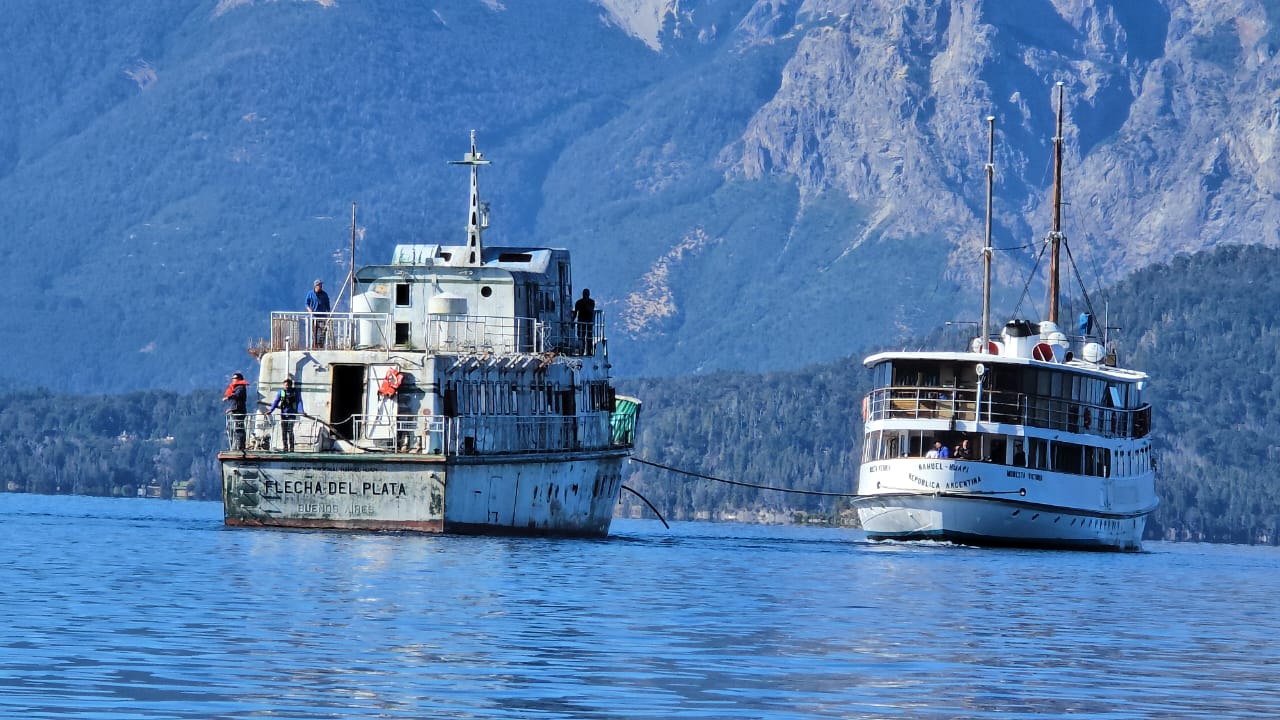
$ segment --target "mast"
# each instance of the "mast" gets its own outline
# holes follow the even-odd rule
[[[355,277],[355,258],[356,236],[356,213],[357,203],[353,201],[352,207],[350,257],[349,279],[350,287],[350,294],[348,298],[349,312],[354,312]]]
[[[987,186],[986,205],[985,240],[983,255],[984,263],[982,310],[980,340],[981,348],[980,352],[984,354],[989,351],[989,323],[992,250],[991,240],[992,236],[992,212],[994,177],[994,116],[987,116],[989,127],[989,150],[986,168]]]
[[[1048,321],[1057,324],[1059,315],[1060,272],[1059,257],[1062,237],[1061,226],[1061,203],[1062,190],[1061,185],[1063,138],[1063,82],[1059,81],[1056,85],[1058,92],[1058,102],[1056,132],[1054,139],[1055,158],[1054,162],[1053,209],[1053,221],[1049,238],[1051,246],[1050,265]]]
[[[483,261],[481,232],[488,227],[488,205],[479,201],[478,186],[478,166],[490,164],[476,148],[476,132],[473,128],[471,132],[471,143],[470,150],[461,161],[449,161],[449,164],[470,165],[470,189],[469,212],[467,228],[467,255],[465,266],[481,266]]]

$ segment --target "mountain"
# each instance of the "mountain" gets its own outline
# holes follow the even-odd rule
[[[1047,228],[1054,82],[1066,87],[1066,229],[1083,284],[1101,287],[1177,253],[1244,241],[1280,246],[1276,147],[1280,8],[1263,0],[1193,3],[1188,0],[566,0],[554,3],[447,0],[409,4],[320,0],[202,0],[120,3],[12,0],[0,33],[0,211],[9,237],[0,250],[0,277],[10,309],[0,320],[9,348],[0,387],[47,387],[84,392],[211,387],[232,369],[251,369],[244,348],[268,332],[267,312],[298,309],[313,277],[325,277],[336,291],[346,273],[352,201],[357,203],[357,262],[384,262],[398,242],[458,242],[465,215],[465,177],[445,162],[462,156],[471,128],[492,164],[482,175],[482,193],[493,205],[491,244],[547,244],[575,251],[577,286],[590,287],[607,312],[612,357],[621,376],[792,369],[916,337],[948,320],[974,320],[983,222],[986,115],[997,117],[996,262],[1000,307],[1035,317],[1040,288],[1027,280]]]

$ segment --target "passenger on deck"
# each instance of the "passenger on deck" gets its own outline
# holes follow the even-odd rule
[[[939,441],[935,443],[935,447],[937,448],[938,452],[938,457],[945,459],[950,458],[950,451],[948,447],[944,444]]]
[[[936,441],[930,450],[926,452],[925,457],[929,459],[936,459],[944,456],[940,453],[945,449],[940,441]]]
[[[223,402],[231,402],[225,413],[231,417],[233,432],[232,450],[243,451],[246,443],[245,420],[247,409],[247,388],[248,384],[241,373],[237,372],[232,374],[230,382],[224,393]]]
[[[324,348],[327,333],[328,319],[327,315],[331,312],[330,300],[327,294],[323,289],[323,281],[317,278],[314,283],[313,288],[308,294],[305,301],[307,312],[312,316],[311,327],[314,348]]]
[[[584,289],[581,298],[575,303],[573,312],[576,326],[577,337],[581,345],[582,353],[586,355],[593,354],[593,335],[595,315],[595,301],[591,298],[589,289]]]
[[[294,388],[292,378],[284,378],[283,386],[265,414],[270,415],[272,411],[279,407],[281,412],[281,435],[284,452],[292,452],[295,446],[293,426],[298,414],[304,412],[300,392]]]
[[[972,455],[969,446],[969,441],[965,438],[954,450],[953,457],[957,459],[963,459],[967,460],[971,458]]]

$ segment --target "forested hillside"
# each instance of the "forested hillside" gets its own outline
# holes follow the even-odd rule
[[[1280,264],[1280,249],[1228,246],[1209,253],[1179,257],[1138,273],[1093,300],[1100,313],[1107,307],[1126,363],[1149,372],[1160,505],[1148,526],[1148,538],[1280,544],[1280,485],[1269,470],[1280,450],[1280,276],[1270,270]],[[724,373],[674,379],[623,380],[619,390],[644,399],[636,458],[699,474],[777,488],[852,493],[860,454],[860,402],[870,383],[860,355],[794,372],[764,374]],[[216,500],[219,492],[214,455],[224,439],[222,407],[212,392],[178,395],[163,392],[87,397],[11,391],[0,396],[0,420],[9,431],[0,437],[0,487],[37,492],[134,494],[139,486],[191,479],[199,497]],[[628,481],[668,518],[735,517],[744,520],[782,521],[801,516],[840,520],[848,500],[768,491],[700,479],[633,462]],[[966,333],[942,328],[917,345],[961,347]],[[633,496],[623,494],[624,512],[648,512]]]
[[[0,31],[0,207],[7,239],[0,247],[0,283],[7,291],[0,332],[9,343],[0,385],[29,390],[45,382],[50,354],[78,358],[59,367],[58,387],[77,393],[199,389],[250,365],[244,348],[267,333],[270,310],[297,310],[313,277],[325,277],[335,295],[347,270],[351,202],[358,203],[357,263],[385,262],[397,242],[460,243],[466,208],[466,174],[445,164],[465,153],[472,128],[489,160],[480,187],[493,210],[489,244],[564,246],[575,253],[575,288],[590,287],[606,314],[616,370],[623,377],[795,369],[839,358],[874,343],[914,339],[976,294],[983,221],[987,114],[997,117],[995,237],[1001,252],[996,295],[1016,297],[1048,226],[1054,82],[1066,83],[1066,232],[1081,241],[1082,260],[1108,284],[1176,251],[1196,251],[1240,238],[1280,246],[1277,92],[1280,88],[1280,4],[1263,0],[788,0],[619,0],[371,2],[316,0],[11,0]]]

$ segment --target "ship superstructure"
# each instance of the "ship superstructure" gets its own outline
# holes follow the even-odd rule
[[[488,207],[479,197],[478,169],[489,162],[477,149],[473,132],[470,152],[459,162],[470,169],[470,195],[464,244],[398,244],[389,263],[353,270],[349,312],[273,312],[270,339],[260,351],[256,401],[244,416],[228,416],[228,450],[221,452],[226,524],[410,530],[437,532],[543,534],[598,536],[607,534],[621,487],[623,462],[632,449],[640,401],[617,396],[612,384],[603,311],[584,322],[575,317],[570,253],[566,250],[536,247],[485,247],[482,236],[488,225]],[[302,411],[292,423],[293,449],[284,451],[286,426],[280,411],[266,412],[287,378],[300,390]],[[237,447],[239,429],[244,428],[244,448]]]

